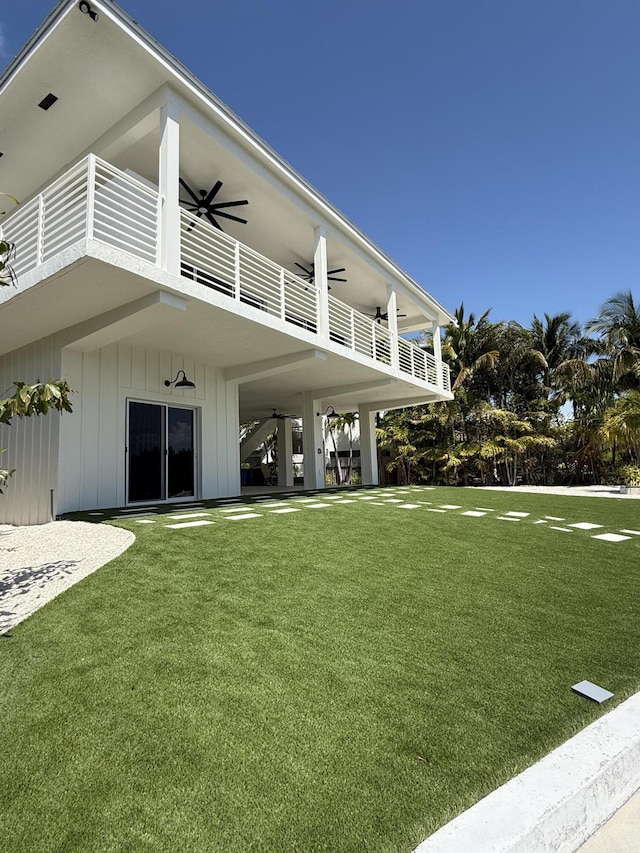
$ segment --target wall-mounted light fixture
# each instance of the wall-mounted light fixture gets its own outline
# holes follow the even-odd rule
[[[335,412],[334,406],[328,406],[324,412],[317,412],[316,414],[318,417],[325,416],[329,419],[335,419],[340,417],[340,414]]]
[[[196,388],[195,384],[187,379],[186,375],[184,370],[179,370],[176,377],[173,381],[165,380],[163,384],[167,387],[174,385],[175,388]],[[180,374],[182,374],[182,378],[178,381]]]
[[[85,0],[81,0],[78,7],[81,12],[89,15],[91,19],[95,22],[97,22],[99,17],[98,13],[92,9],[91,5]]]

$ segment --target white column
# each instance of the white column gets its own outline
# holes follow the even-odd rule
[[[375,434],[376,426],[376,417],[378,406],[372,407],[368,405],[359,405],[358,409],[359,413],[360,445],[361,469],[362,485],[378,485],[379,481],[377,447]]]
[[[161,109],[160,120],[159,170],[159,192],[160,200],[159,223],[159,263],[162,268],[176,275],[180,275],[180,220],[179,197],[179,119],[177,106],[168,101]]]
[[[321,402],[313,398],[312,392],[304,392],[303,397],[302,417],[303,423],[304,484],[306,489],[319,489],[325,487],[325,452],[322,428],[322,417],[316,416]]]
[[[434,355],[436,362],[436,372],[438,384],[439,387],[443,387],[442,355],[441,348],[441,343],[440,328],[437,321],[433,321],[432,325],[433,345]]]
[[[323,227],[317,227],[314,232],[315,247],[314,252],[314,280],[318,290],[318,333],[325,338],[329,337],[328,287],[328,270],[326,233]]]
[[[292,423],[291,419],[285,419],[278,422],[277,439],[278,481],[279,486],[288,488],[292,487],[294,483],[293,464],[293,450]]]
[[[399,356],[397,342],[398,329],[397,316],[397,296],[395,288],[391,283],[387,287],[387,303],[386,310],[388,318],[388,328],[392,335],[391,350],[391,365],[395,370],[399,370]]]

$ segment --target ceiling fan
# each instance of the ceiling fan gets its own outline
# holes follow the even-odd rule
[[[180,203],[184,205],[187,209],[198,217],[204,216],[212,225],[222,231],[224,230],[217,220],[218,216],[247,225],[247,220],[228,213],[224,209],[248,204],[248,200],[240,200],[225,202],[213,202],[223,185],[222,181],[218,180],[208,193],[205,189],[199,189],[199,196],[192,190],[183,178],[179,178],[179,182],[191,198],[186,200],[180,198]],[[192,230],[193,224],[187,229]]]
[[[375,315],[366,315],[371,317],[381,325],[381,321],[388,321],[388,312],[382,312],[380,306],[376,306],[376,311]],[[407,315],[398,311],[397,312],[397,317],[406,317]]]
[[[298,262],[294,262],[297,267],[302,270],[304,274],[299,276],[310,283],[314,283],[315,275],[315,266],[313,262],[311,263],[309,269]],[[347,279],[335,277],[337,273],[346,272],[346,268],[337,268],[332,270],[327,270],[327,277],[329,281],[343,282],[347,284]]]
[[[274,407],[273,409],[273,414],[269,417],[277,420],[294,419],[299,416],[288,414],[278,413]]]

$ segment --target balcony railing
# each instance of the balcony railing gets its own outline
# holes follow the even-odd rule
[[[17,209],[4,223],[4,237],[19,247],[14,266],[18,278],[81,239],[95,239],[160,267],[159,224],[160,201],[158,192],[133,176],[118,170],[92,154],[49,185],[39,196]],[[320,296],[317,286],[304,280],[186,211],[180,210],[180,271],[182,275],[242,303],[314,334],[321,329]],[[450,391],[449,368],[428,353],[329,294],[328,299],[328,338],[332,343],[419,380]]]

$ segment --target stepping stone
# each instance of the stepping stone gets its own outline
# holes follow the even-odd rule
[[[283,502],[277,502],[275,503],[267,503],[261,504],[261,509],[271,509],[280,508],[286,506],[287,504]]]
[[[198,521],[193,521],[173,524],[169,525],[164,526],[171,529],[177,529],[209,525],[215,523],[211,521],[200,520]]]
[[[251,512],[252,506],[240,505],[236,507],[229,507],[221,509],[221,512],[226,513],[236,513],[241,512],[239,513]]]
[[[283,514],[287,513],[298,512],[302,510],[296,508],[288,507],[290,508],[285,508],[270,510],[270,514]],[[256,516],[241,516],[244,517],[258,517]],[[229,517],[232,518],[234,517]]]
[[[569,524],[568,526],[573,528],[585,530],[600,528],[603,526],[599,524],[590,523],[586,522],[579,522],[577,523]]]
[[[462,513],[463,516],[480,517],[481,517],[487,514],[483,511],[477,511],[469,510],[471,511],[466,511]]]
[[[157,523],[153,520],[149,519],[135,519],[136,523],[143,524],[153,524]]]
[[[592,700],[600,704],[608,699],[612,698],[614,694],[607,690],[587,680],[585,680],[574,685],[572,685],[571,690],[579,695]]]
[[[428,508],[427,506],[426,511],[446,514],[446,510],[442,509],[432,508]]]
[[[522,519],[513,517],[502,516],[497,518],[499,519],[497,520],[504,520],[514,522],[518,522]]]
[[[449,510],[461,509],[462,507],[459,505],[440,505],[442,509]]]
[[[173,515],[168,517],[175,520],[178,519],[184,519],[202,517],[208,517],[210,513],[204,512],[200,512],[186,513],[186,512],[179,515]]]
[[[529,516],[529,512],[522,512],[510,511],[506,513],[506,515],[511,517],[524,518]]]
[[[477,510],[480,510],[486,512],[491,512],[495,511],[494,509],[490,508],[480,507],[476,507]]]
[[[394,498],[388,498],[383,502],[388,503],[401,503],[403,502],[402,499]]]
[[[386,505],[382,502],[377,501],[372,504],[372,505],[383,506],[385,506]]]
[[[429,501],[420,501],[420,504],[423,505],[430,505],[433,503]]]
[[[598,539],[610,542],[619,542],[630,539],[630,536],[625,536],[618,534],[610,533],[601,534],[593,535],[592,538]]]
[[[548,520],[557,521],[564,521],[565,519],[560,517],[548,516],[543,517]]]
[[[313,502],[317,499],[309,497],[301,497],[299,498],[294,498],[297,502],[302,503],[306,503]]]
[[[623,529],[622,528],[621,533],[625,534],[629,534],[633,535],[640,536],[640,531],[638,531],[627,529]]]
[[[315,503],[313,504],[307,504],[305,508],[307,509],[311,509],[329,507],[331,506],[331,504],[323,503]]]
[[[550,529],[562,532],[573,532],[571,529],[562,527],[554,526],[552,525],[548,528]]]
[[[261,514],[251,513],[243,513],[239,515],[234,515],[224,516],[228,520],[244,520],[254,518],[259,518],[263,516]]]
[[[357,502],[353,499],[341,499],[336,501],[336,503],[345,504],[350,504],[355,503]]]
[[[407,504],[402,504],[397,508],[409,509],[413,509],[420,508],[420,505],[416,504],[406,503]]]
[[[545,520],[538,520],[533,523],[535,524],[544,524],[549,523]]]
[[[371,496],[362,496],[364,497],[360,497],[359,500],[364,501],[371,501],[375,500],[375,497]]]
[[[88,515],[93,516],[102,516],[105,514],[102,512],[89,512]]]

